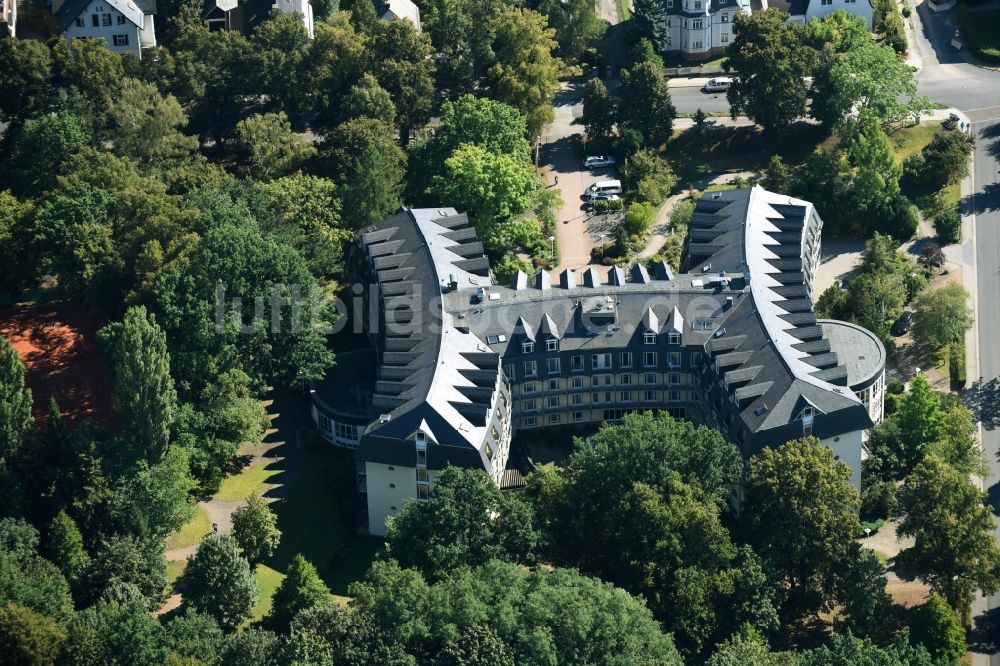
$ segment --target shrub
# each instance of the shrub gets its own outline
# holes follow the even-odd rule
[[[940,213],[933,218],[933,225],[938,238],[942,242],[948,244],[957,243],[961,238],[961,216],[957,206],[956,208]]]
[[[904,5],[901,11],[903,18],[909,18],[913,12],[908,4],[904,4]]]
[[[641,236],[649,231],[656,217],[656,207],[649,203],[635,203],[628,207],[625,218],[625,224],[626,228],[630,234]]]

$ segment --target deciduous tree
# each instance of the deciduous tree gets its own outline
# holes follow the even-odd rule
[[[654,61],[643,61],[622,73],[619,95],[618,114],[619,126],[625,129],[634,129],[641,134],[647,148],[656,150],[671,138],[676,111],[672,102],[662,66]]]
[[[248,618],[259,596],[249,564],[239,553],[237,542],[231,535],[211,534],[202,541],[195,554],[189,557],[183,579],[185,587],[184,600],[194,609],[212,616],[224,630],[232,630]]]
[[[236,509],[232,514],[233,529],[232,533],[237,542],[244,557],[253,565],[271,556],[278,545],[282,533],[276,526],[277,516],[270,508],[265,500],[256,494],[248,497],[246,504]]]
[[[284,112],[255,115],[240,121],[236,126],[236,135],[239,144],[247,154],[251,174],[263,181],[290,174],[316,153],[316,149],[303,137],[294,132]]]
[[[300,612],[311,607],[332,603],[330,591],[321,579],[315,567],[299,553],[292,560],[286,573],[272,600],[272,607],[267,620],[269,626],[277,632],[286,632],[293,618]]]
[[[937,350],[947,345],[963,341],[966,332],[974,325],[972,311],[967,304],[969,295],[960,283],[952,282],[943,287],[928,291],[918,296],[914,303],[913,328],[913,335],[916,341],[930,350]]]

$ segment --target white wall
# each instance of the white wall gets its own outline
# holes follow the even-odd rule
[[[416,499],[416,472],[414,467],[394,466],[377,463],[365,462],[369,531],[372,535],[385,536],[385,522],[387,518],[398,514],[406,499]]]
[[[873,8],[870,0],[831,0],[831,3],[826,5],[822,4],[822,0],[811,0],[806,11],[805,18],[807,22],[814,18],[820,19],[838,10],[842,9],[854,15],[859,16],[865,19],[869,30],[871,29],[873,18]]]
[[[150,35],[141,35],[138,27],[125,18],[125,24],[118,24],[119,16],[124,16],[103,0],[95,0],[78,16],[84,21],[84,26],[77,26],[75,19],[63,34],[69,42],[77,38],[89,38],[104,39],[108,49],[119,54],[132,53],[138,56],[141,52],[141,47],[151,40],[151,45],[155,45],[155,39],[151,39],[152,31],[152,16],[149,15]],[[92,14],[103,15],[108,15],[112,17],[110,26],[101,25],[92,27]],[[114,46],[113,35],[128,35],[128,46]]]
[[[851,482],[860,493],[861,485],[861,467],[863,430],[858,430],[821,441],[833,450],[834,455],[851,468],[852,472]]]

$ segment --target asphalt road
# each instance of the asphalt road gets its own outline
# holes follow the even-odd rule
[[[697,86],[679,86],[671,85],[670,90],[671,97],[676,109],[680,113],[693,113],[699,108],[706,112],[729,112],[729,106],[725,93],[705,93]]]

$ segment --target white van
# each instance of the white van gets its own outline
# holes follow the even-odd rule
[[[613,180],[599,181],[594,183],[587,189],[586,193],[591,200],[595,199],[596,195],[616,195],[621,194],[622,188],[620,180]]]
[[[706,92],[723,92],[728,90],[731,86],[733,82],[733,79],[729,77],[716,77],[718,78],[713,78],[708,81],[702,89]]]

